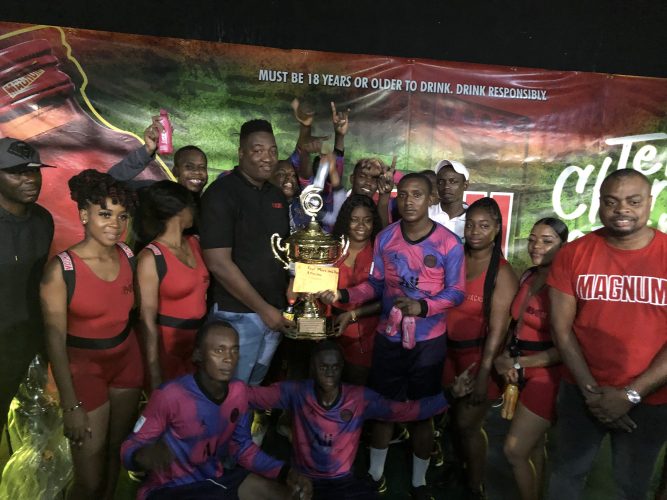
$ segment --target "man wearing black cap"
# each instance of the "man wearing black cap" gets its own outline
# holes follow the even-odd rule
[[[41,314],[39,300],[39,285],[54,233],[53,219],[47,210],[35,203],[39,195],[42,181],[40,168],[49,166],[41,163],[38,152],[30,145],[22,141],[10,138],[2,138],[0,144],[0,354],[0,429],[4,428],[10,403],[32,359],[43,347]]]

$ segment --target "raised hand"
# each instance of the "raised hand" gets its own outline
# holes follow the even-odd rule
[[[153,155],[157,148],[157,144],[160,133],[163,131],[163,127],[160,121],[160,116],[152,116],[152,122],[145,130],[143,135],[145,143],[145,148],[149,155]]]
[[[299,124],[305,127],[311,127],[314,119],[314,111],[305,111],[300,105],[298,98],[295,98],[291,103],[291,108],[293,109],[294,115]]]
[[[332,115],[332,119],[334,130],[336,135],[343,135],[343,136],[347,133],[349,125],[349,115],[350,109],[348,108],[343,112],[337,112],[337,110],[334,102],[332,100],[331,105]]]
[[[378,179],[378,190],[379,194],[390,194],[394,187],[394,175],[396,167],[397,158],[395,154],[392,157],[392,162],[390,167],[386,166],[383,162],[380,162],[382,170],[380,177]]]

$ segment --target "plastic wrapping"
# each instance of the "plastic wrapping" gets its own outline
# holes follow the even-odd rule
[[[0,487],[0,498],[15,499],[48,500],[58,498],[72,477],[72,463],[68,439],[63,436],[63,421],[55,388],[49,381],[47,366],[38,355],[30,365],[27,377],[21,385],[11,405],[8,420],[10,443],[13,452],[3,471]]]

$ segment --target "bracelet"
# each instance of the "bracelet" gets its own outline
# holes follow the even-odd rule
[[[353,323],[357,321],[357,315],[355,310],[351,310],[353,311],[350,311],[351,318],[351,322],[353,322]]]
[[[71,412],[83,406],[83,404],[80,400],[78,403],[73,406],[69,408],[64,408],[62,409],[63,413],[66,413]]]

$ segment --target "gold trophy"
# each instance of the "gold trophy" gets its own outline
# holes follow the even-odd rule
[[[302,208],[312,219],[305,228],[294,232],[284,240],[276,233],[271,236],[271,246],[275,257],[283,264],[285,269],[290,269],[294,265],[296,269],[294,292],[303,292],[300,299],[295,305],[295,314],[296,328],[286,332],[287,337],[299,340],[322,340],[335,334],[331,318],[327,318],[324,313],[324,308],[314,295],[319,290],[312,290],[312,284],[323,278],[337,284],[338,269],[333,266],[347,253],[349,241],[343,236],[338,240],[322,230],[316,220],[316,216],[323,206],[323,201],[320,194],[328,171],[328,165],[324,157],[314,183],[304,189],[299,198]]]

